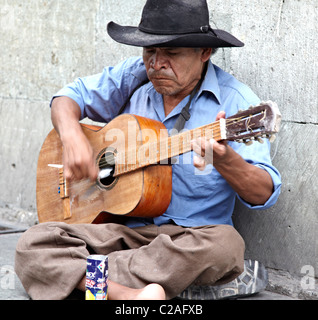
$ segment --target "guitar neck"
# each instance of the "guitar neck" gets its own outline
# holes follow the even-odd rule
[[[225,139],[225,118],[212,123],[195,129],[185,131],[181,133],[149,143],[145,143],[138,148],[129,149],[124,153],[117,154],[116,159],[116,167],[114,176],[116,176],[154,164],[167,164],[170,159],[180,155],[191,151],[191,141],[200,138],[213,139],[217,141]]]
[[[219,121],[218,122],[200,127],[192,130],[185,131],[179,134],[174,135],[156,143],[152,146],[149,147],[152,148],[156,151],[156,150],[160,150],[155,161],[155,163],[161,162],[191,151],[191,141],[195,140],[201,137],[202,138],[210,139],[221,140],[221,133]]]

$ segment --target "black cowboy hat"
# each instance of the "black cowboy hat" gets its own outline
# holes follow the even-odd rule
[[[125,26],[121,26],[111,21],[107,27],[108,34],[117,42],[134,46],[147,47],[151,46],[162,47],[206,47],[210,48],[227,47],[242,47],[244,44],[226,31],[211,28],[209,24],[209,12],[206,0],[147,0],[143,10],[141,21],[138,27]]]

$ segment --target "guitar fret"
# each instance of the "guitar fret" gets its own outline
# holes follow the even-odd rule
[[[116,158],[117,160],[115,175],[121,174],[136,170],[150,165],[159,163],[162,164],[167,164],[168,160],[181,154],[191,151],[191,141],[200,138],[200,137],[209,139],[213,138],[216,140],[221,140],[219,121],[217,122],[194,129],[193,130],[185,131],[177,135],[166,137],[157,141],[139,146],[139,148],[128,149],[126,152],[118,153]],[[214,131],[213,128],[217,128]]]

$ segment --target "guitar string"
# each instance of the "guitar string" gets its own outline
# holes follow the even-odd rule
[[[97,184],[88,179],[82,179],[82,180],[70,183],[69,186],[69,191],[73,198],[80,196],[86,199],[86,197],[88,201],[92,196],[94,196],[96,190],[94,189]],[[129,170],[123,170],[119,173],[122,174],[128,172]],[[169,137],[165,139],[168,141],[172,137]],[[140,168],[144,166],[147,166],[147,164],[143,164],[145,165],[138,167]],[[214,131],[210,129],[210,133],[214,132]],[[102,166],[98,166],[102,169],[104,167]],[[129,171],[136,170],[135,167],[134,169]],[[88,190],[92,190],[90,191],[88,193]],[[115,174],[112,176],[116,176]],[[206,131],[205,134],[207,134]],[[173,149],[173,147],[170,148]],[[85,193],[82,192],[86,191],[85,192]],[[128,165],[131,166],[133,165]]]
[[[149,145],[149,149],[150,149],[152,145],[157,145],[161,143],[166,142],[170,145],[173,146],[175,142],[169,143],[169,140],[174,140],[174,138],[178,137],[178,141],[176,142],[179,142],[179,138],[192,132],[193,134],[191,135],[195,136],[196,135],[195,133],[196,131],[202,133],[202,129],[205,129],[205,132],[212,129],[213,133],[217,133],[216,134],[220,133],[220,129],[218,130],[213,129],[215,128],[219,128],[219,124],[217,123],[213,123],[212,126],[212,128],[208,128],[211,126],[211,124],[209,125],[204,126],[188,131],[182,133],[178,135],[172,137],[168,137],[163,139],[159,141],[154,142]],[[107,157],[109,158],[105,157],[101,160],[106,163],[108,159],[109,160],[113,160],[113,156],[112,156]],[[132,151],[136,152],[138,150],[131,149],[126,151],[128,152]],[[199,135],[202,136],[202,134]]]
[[[207,135],[212,133],[215,137],[220,134],[220,130],[219,121],[211,124],[200,127],[186,132],[179,135],[177,141],[174,141],[173,137],[168,137],[163,140],[167,142],[170,147],[167,153],[167,158],[171,158],[177,155],[185,152],[179,153],[179,148],[175,155],[173,151],[176,146],[183,148],[180,143],[181,138],[191,133],[192,137],[197,138],[202,136],[202,130],[205,130],[203,136],[207,136]],[[134,163],[129,165],[126,160],[123,164],[118,164],[118,166],[130,166],[130,167],[119,173],[122,173],[129,171],[135,170],[144,166],[151,164],[155,164],[164,159],[159,157],[158,161],[156,155],[156,159],[152,159],[148,161],[141,164]],[[101,169],[108,166],[108,164],[115,158],[112,156],[105,157],[99,162],[99,168]],[[246,120],[246,116],[243,116],[230,119],[226,119],[226,126],[234,122],[238,122]],[[158,153],[158,148],[162,144],[162,140],[152,143],[148,147],[148,151],[155,146]],[[128,159],[130,153],[136,153],[137,149],[131,149],[126,152],[122,152],[124,160]],[[132,165],[137,165],[137,168],[135,167],[131,169]],[[252,115],[247,118],[250,119]],[[170,156],[168,155],[170,150]],[[170,139],[170,144],[168,143]],[[216,130],[215,128],[219,128]],[[196,137],[194,136],[199,135]]]
[[[179,141],[175,141],[170,144],[168,148],[164,149],[157,143],[147,146],[143,149],[138,149],[139,153],[138,152],[140,161],[136,162],[136,149],[127,150],[126,152],[122,152],[117,155],[116,159],[112,156],[106,157],[99,162],[99,168],[102,169],[110,166],[111,165],[115,165],[121,170],[116,170],[122,172],[132,171],[145,166],[157,163],[164,160],[169,159],[184,153],[191,151],[191,148]],[[143,150],[144,154],[142,160],[140,154]],[[205,135],[208,136],[210,132],[206,130]],[[145,154],[150,152],[150,156],[145,156]],[[158,146],[160,148],[160,152],[158,150]],[[122,160],[120,163],[118,159]],[[131,158],[132,162],[128,160]],[[162,149],[165,153],[163,154]],[[215,132],[213,132],[215,135],[216,136]],[[197,138],[200,136],[199,134]],[[162,147],[162,141],[161,144]]]
[[[164,150],[169,154],[174,153],[175,148],[179,147],[178,150],[183,149],[187,149],[187,146],[184,146],[181,141],[188,135],[185,134],[177,138],[171,139],[171,137],[159,140],[160,141],[153,142],[148,145],[145,145],[146,150],[140,150],[145,152],[149,151],[153,151],[156,155],[156,160],[158,156],[158,146],[161,152]],[[118,153],[117,158],[124,160],[128,160],[131,153],[133,158],[143,145],[138,149],[128,149],[127,151]],[[208,136],[212,134],[216,137],[220,135],[220,130],[218,131],[209,129],[205,129],[204,135],[200,134],[203,132],[197,132],[197,137],[190,140],[204,136]],[[110,162],[114,160],[114,156],[104,156],[99,163],[99,167],[102,168],[106,167]],[[128,161],[126,161],[119,165],[124,165]],[[162,148],[162,146],[167,146],[166,148]],[[196,134],[191,135],[196,137]],[[185,153],[184,151],[180,153]],[[159,156],[160,159],[160,153]]]
[[[69,186],[72,191],[73,196],[79,195],[82,191],[96,186],[96,182],[93,182],[87,179],[85,179],[78,182],[74,185],[72,184]],[[195,129],[192,132],[192,136],[195,136],[195,132],[200,130],[202,134],[202,128],[206,129],[205,130],[204,135],[206,136],[211,133],[215,136],[220,133],[220,128],[219,123],[212,123],[212,124]],[[234,122],[239,122],[247,118],[242,116],[243,117],[227,120],[226,118],[226,123],[227,125]],[[113,157],[105,157],[105,163],[107,163],[107,160],[113,160]],[[168,137],[163,140],[169,141],[170,138],[170,143],[172,137]],[[163,143],[159,141],[160,142],[153,143],[153,144],[158,146],[158,144],[160,148],[160,143]],[[172,145],[178,145],[175,143],[172,143],[170,151],[171,149],[172,151],[173,147]],[[178,141],[177,141],[180,147],[180,140],[182,139],[178,139]],[[189,132],[185,132],[184,135],[189,134]],[[125,171],[121,172],[119,173],[121,174],[127,172]],[[218,130],[215,129],[215,127],[218,127]],[[101,169],[104,166],[100,166]],[[179,138],[181,137],[179,134]],[[133,150],[134,152],[137,150]],[[171,155],[171,150],[170,153]]]
[[[130,172],[143,167],[158,163],[163,160],[165,160],[190,151],[191,149],[187,150],[188,149],[182,145],[182,138],[187,137],[190,131],[188,131],[179,135],[177,141],[173,142],[169,144],[170,148],[167,151],[167,156],[163,157],[159,155],[159,160],[157,155],[159,151],[158,150],[158,146],[160,150],[161,141],[156,142],[149,145],[145,151],[151,152],[152,148],[155,155],[154,157],[150,156],[145,159],[145,157],[141,163],[134,163],[130,164],[125,161],[129,159],[129,154],[131,151],[135,154],[137,150],[127,150],[127,157],[125,152],[123,153],[125,162],[117,165],[117,172],[115,172],[115,176],[123,173]],[[207,136],[212,133],[212,137],[217,137],[218,134],[220,134],[220,127],[216,121],[215,123],[198,128],[191,131],[192,137],[195,137],[195,135],[202,136],[202,130],[204,130],[203,136]],[[257,116],[261,114],[265,114],[261,120],[263,120],[266,115],[266,110],[257,114],[251,115],[247,118],[243,116],[230,119],[226,119],[227,125],[234,122],[238,123],[244,120],[248,120],[248,124],[245,124],[246,128],[246,131],[253,131],[249,124],[252,117]],[[215,128],[216,125],[219,130],[213,130],[213,126]],[[178,149],[175,153],[174,147],[178,147]],[[183,148],[186,149],[180,152],[179,150]],[[119,171],[118,166],[120,169]]]
[[[79,196],[84,191],[86,192],[81,196],[89,198],[87,199],[91,199],[91,194],[87,195],[86,196],[87,191],[96,186],[96,182],[92,182],[91,180],[87,179],[82,179],[82,180],[70,183],[69,186],[69,190],[72,195],[73,198]],[[207,135],[207,131],[211,132],[209,133],[214,133],[214,132],[211,127],[210,129],[205,129],[205,135]],[[167,137],[167,138],[163,140],[172,140],[170,139],[174,137]],[[92,194],[95,192],[95,189],[92,189]],[[200,129],[198,128],[193,130],[193,134],[194,132],[194,131]],[[98,167],[103,168],[103,165]],[[120,172],[121,174],[126,172],[122,171],[124,172]],[[219,132],[220,134],[220,130],[216,130]],[[114,158],[110,157],[108,157],[112,159]],[[173,149],[173,147],[170,148]]]
[[[209,134],[211,129],[212,129],[212,133],[216,135],[220,133],[220,122],[218,121],[211,124],[200,127],[186,132],[179,135],[178,136],[179,139],[175,142],[170,143],[170,150],[171,150],[176,147],[176,145],[180,145],[180,137],[183,135],[189,134],[189,132],[192,132],[192,136],[195,136],[195,133],[199,131],[199,129],[202,134],[202,129],[205,129],[205,137],[207,134],[207,130]],[[107,167],[110,161],[114,160],[114,156],[104,156],[99,163],[99,168],[101,169]],[[242,117],[238,117],[229,119],[225,119],[226,121],[226,126],[235,122],[238,123],[242,121],[246,120],[246,116],[240,116]],[[124,154],[124,158],[126,161],[126,154],[128,154],[132,152],[136,152],[138,150],[130,149],[132,150],[127,150],[127,152],[121,152]],[[158,143],[158,141],[149,145],[148,150],[150,150],[152,145],[157,145],[157,147],[159,142],[159,148],[160,146],[160,140]],[[167,141],[168,142],[173,137],[169,137],[164,139],[162,139]],[[251,115],[248,117],[249,119],[253,116],[257,115],[256,113],[255,115]],[[197,138],[201,137],[203,135],[199,135]],[[214,128],[218,128],[217,130]],[[263,112],[264,114],[264,111],[260,111]]]
[[[97,184],[96,182],[92,182],[91,180],[87,179],[82,179],[82,180],[70,183],[69,186],[69,191],[73,198],[80,196],[86,199],[86,197],[88,201],[92,196],[94,196],[96,190],[94,189]],[[121,170],[120,173],[121,175],[127,172],[130,170]],[[207,131],[211,132],[209,133],[214,133],[214,131],[210,129],[205,131],[205,135],[207,135]],[[168,137],[164,140],[168,140],[167,141],[173,137]],[[177,145],[172,143],[171,145],[171,149],[173,149],[173,145]],[[147,164],[143,164],[145,165],[138,167],[140,168],[146,166],[147,166]],[[106,166],[99,166],[100,170],[101,169]],[[112,157],[108,157],[112,160],[114,158]],[[88,190],[92,190],[90,192],[86,191]],[[136,170],[136,168],[133,168],[135,169],[129,171]],[[112,176],[116,176],[115,174]]]
[[[96,186],[96,182],[92,182],[91,180],[87,179],[83,179],[74,185],[73,184],[72,182],[70,186],[69,186],[71,190],[76,191],[72,192],[74,197],[74,192],[75,196],[84,190],[86,190],[89,188]],[[219,122],[216,122],[209,125],[198,128],[191,130],[193,134],[191,135],[194,136],[195,131],[201,130],[202,132],[202,128],[205,128],[205,137],[207,134],[207,130],[215,136],[217,135],[215,134],[220,134],[220,129]],[[226,124],[228,125],[235,122],[239,122],[245,120],[247,116],[243,116],[241,117],[229,119],[226,119]],[[104,157],[104,162],[107,166],[107,161],[113,160],[113,157]],[[160,141],[158,142],[152,144],[154,144],[160,147]],[[170,138],[170,141],[172,137],[168,137],[164,139],[164,140],[168,141]],[[185,134],[189,134],[189,131],[188,131],[179,135],[179,139],[180,135]],[[105,166],[103,165],[99,167],[102,169]],[[218,127],[218,130],[215,129],[215,127]],[[181,141],[178,139],[178,143]],[[126,173],[124,172],[119,172],[122,173]],[[134,152],[137,150],[133,150]],[[102,163],[103,161],[99,162]],[[173,149],[173,147],[170,148]]]
[[[198,138],[202,136],[202,129],[205,130],[203,137],[207,135],[207,131],[209,133],[213,133],[214,136],[217,136],[221,131],[219,121],[214,123],[207,125],[188,131],[187,131],[176,136],[166,138],[161,140],[161,144],[163,140],[164,141],[167,141],[168,145],[172,146],[171,147],[170,150],[177,146],[180,142],[180,138],[184,135],[186,135],[192,132],[192,136],[194,136],[199,133],[199,134]],[[101,169],[107,167],[109,163],[110,162],[114,160],[114,156],[104,156],[99,163],[99,168]],[[121,159],[127,160],[126,154],[132,153],[136,153],[138,151],[135,149],[131,149],[121,153],[116,155],[119,157]],[[242,116],[243,117],[239,117],[231,119],[226,119],[226,125],[228,125],[233,123],[242,121],[246,119],[246,117]],[[155,146],[159,144],[160,147],[160,141],[155,141],[157,142],[153,142],[148,146],[148,150],[150,150],[153,145]],[[172,141],[174,137],[178,137],[177,141],[173,141],[169,143],[168,143],[170,138]],[[123,156],[119,154],[124,154],[124,156]],[[217,128],[219,129],[214,129]]]

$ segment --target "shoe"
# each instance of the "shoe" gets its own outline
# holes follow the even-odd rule
[[[244,270],[242,274],[232,281],[228,283],[222,285],[214,286],[199,286],[191,285],[176,297],[177,299],[192,300],[211,300],[232,299],[236,299],[242,297],[249,296],[260,292],[264,290],[268,283],[268,274],[266,269],[264,265],[257,261],[249,260],[244,260]]]

